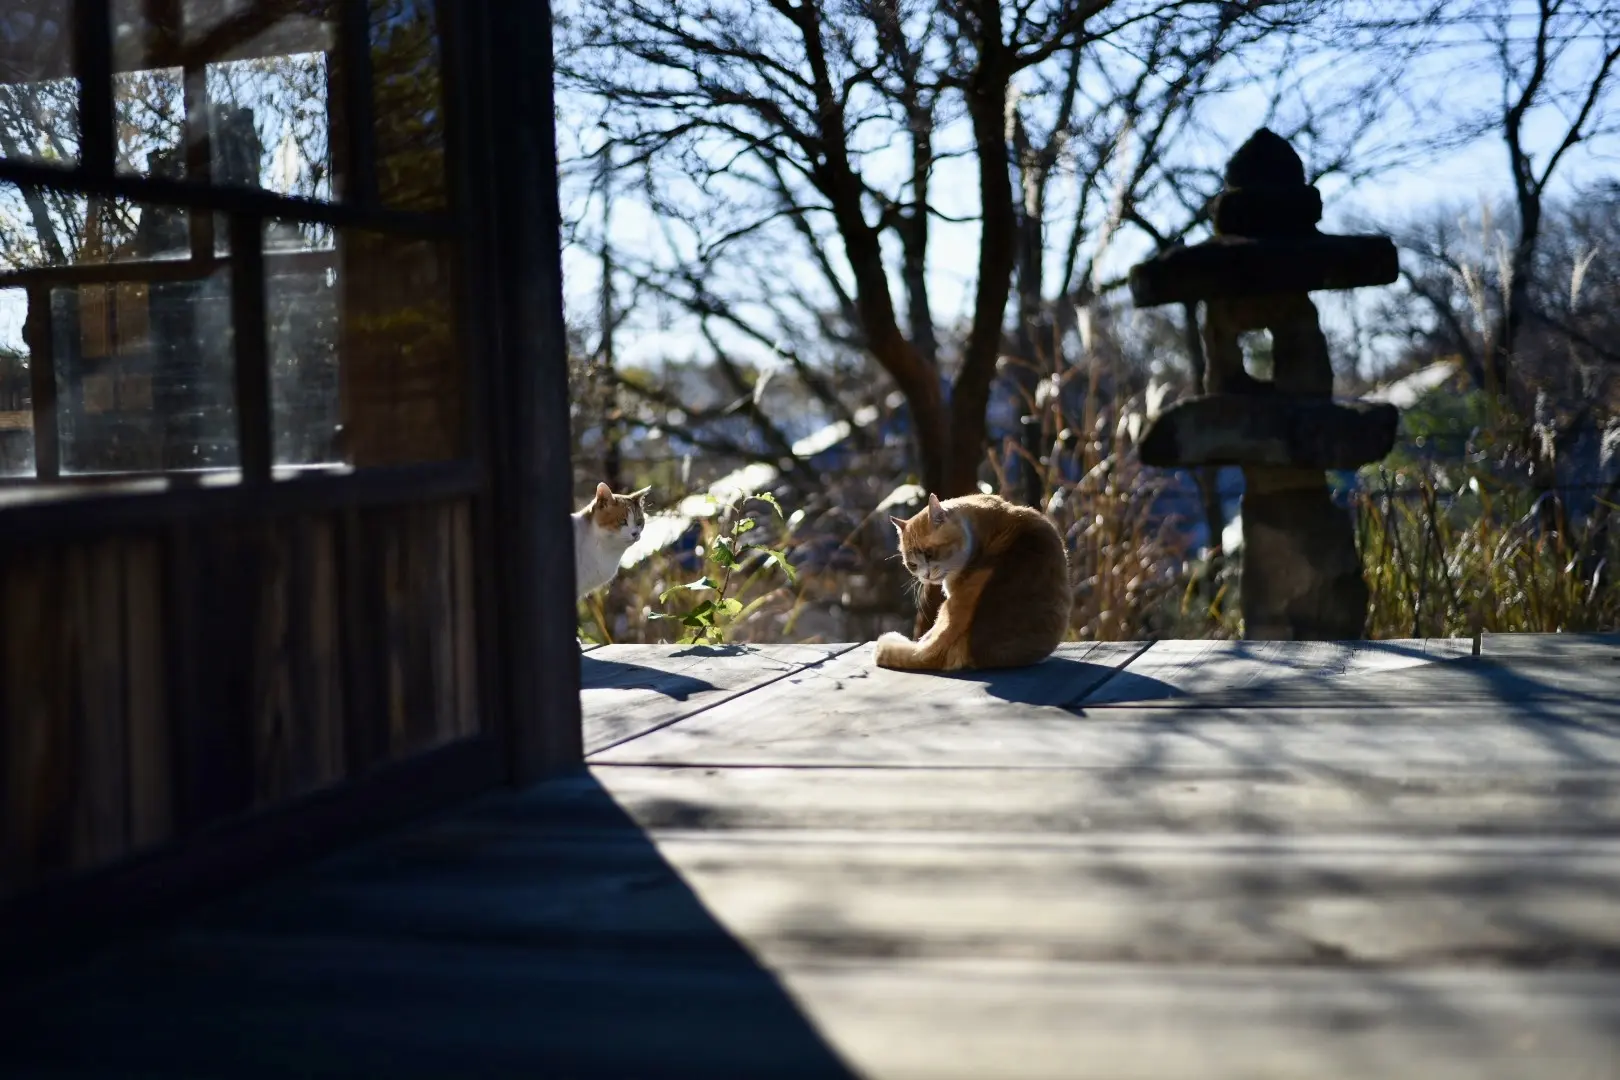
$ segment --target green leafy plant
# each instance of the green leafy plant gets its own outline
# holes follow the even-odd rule
[[[662,611],[649,614],[650,619],[676,620],[685,628],[679,644],[712,644],[725,642],[728,627],[747,617],[764,599],[745,605],[736,596],[739,578],[749,582],[774,568],[784,575],[790,585],[798,586],[797,573],[783,550],[764,545],[750,536],[760,525],[754,518],[736,515],[744,503],[754,501],[769,504],[780,521],[785,521],[780,503],[770,493],[760,493],[735,502],[728,509],[728,515],[736,518],[729,531],[716,537],[704,547],[704,558],[713,568],[699,579],[664,590],[658,601],[668,608],[672,597],[685,593],[703,595],[702,599],[687,612]]]

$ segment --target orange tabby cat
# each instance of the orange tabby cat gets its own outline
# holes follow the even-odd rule
[[[877,640],[875,662],[881,667],[921,672],[1022,666],[1037,663],[1052,653],[1069,627],[1072,600],[1065,545],[1055,526],[1039,511],[989,495],[971,495],[942,502],[931,493],[928,507],[910,519],[890,518],[899,530],[900,548],[907,570],[925,585],[942,584],[946,598],[931,628],[917,642],[891,631]]]

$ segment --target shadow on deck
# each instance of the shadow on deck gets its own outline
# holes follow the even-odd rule
[[[590,808],[588,827],[547,801],[502,795],[196,913],[182,925],[113,952],[5,1002],[0,1018],[0,1074],[10,1077],[517,1077],[744,1076],[842,1079],[853,1075],[768,972],[711,914],[643,832],[588,775],[565,780],[568,802]]]
[[[707,650],[612,646],[583,657],[589,771],[489,798],[207,909],[10,1002],[0,1014],[0,1074],[33,1077],[509,1076],[612,1077],[1058,1077],[1283,1075],[1305,1077],[1614,1075],[1620,1056],[1620,841],[1620,639],[1488,643],[1483,657],[1459,641],[1348,644],[1208,642],[1069,646],[1034,668],[938,678],[877,670],[868,644]]]

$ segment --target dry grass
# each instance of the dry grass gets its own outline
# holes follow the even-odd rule
[[[1620,509],[1603,503],[1585,520],[1572,521],[1554,497],[1533,492],[1522,437],[1529,425],[1503,413],[1500,372],[1490,369],[1488,393],[1437,393],[1405,416],[1408,437],[1421,448],[1426,436],[1466,434],[1468,448],[1441,463],[1413,461],[1399,450],[1383,466],[1365,470],[1353,506],[1370,602],[1368,637],[1469,635],[1477,631],[1576,631],[1620,628]],[[1231,637],[1240,633],[1237,561],[1188,552],[1181,523],[1165,520],[1155,504],[1171,477],[1141,465],[1134,450],[1146,404],[1141,394],[1114,390],[1125,353],[1107,347],[1106,333],[1091,356],[1117,356],[1080,366],[1044,365],[1022,408],[1029,442],[1009,438],[988,451],[984,475],[1004,497],[1038,502],[1069,541],[1074,588],[1073,637],[1084,640]],[[760,511],[756,536],[785,548],[801,575],[792,587],[756,556],[746,560],[731,593],[742,605],[726,636],[739,641],[871,640],[887,629],[909,630],[915,613],[885,511],[873,509],[909,478],[901,447],[873,452],[813,490],[775,489],[790,514],[785,524]],[[581,605],[581,631],[600,641],[666,641],[679,635],[680,627],[650,616],[693,600],[659,601],[666,590],[703,574],[689,542],[622,573],[611,589]],[[1473,255],[1460,270],[1478,353],[1491,358],[1502,242],[1486,219]],[[635,487],[651,482],[666,505],[686,494],[686,469],[664,463],[635,476]],[[697,548],[704,550],[735,528],[733,511],[698,523]],[[1581,274],[1570,283],[1570,306],[1580,301]]]
[[[1401,459],[1367,470],[1353,503],[1370,603],[1367,637],[1470,636],[1476,631],[1576,631],[1620,628],[1620,506],[1571,522],[1549,495],[1539,501],[1523,481],[1524,465],[1473,442],[1463,461],[1435,465]],[[1145,410],[1142,395],[1110,395],[1094,370],[1077,368],[1042,381],[1027,403],[1026,416],[1040,434],[1034,452],[1010,438],[988,452],[986,474],[1004,497],[1025,498],[1024,475],[1033,474],[1040,504],[1069,542],[1074,590],[1074,640],[1234,637],[1240,632],[1238,573],[1234,562],[1189,552],[1180,522],[1165,519],[1155,503],[1172,477],[1141,465],[1134,450]],[[889,628],[909,632],[914,615],[909,578],[897,563],[894,533],[878,503],[908,479],[895,460],[877,456],[833,477],[807,496],[779,487],[787,520],[760,506],[746,508],[757,524],[747,537],[785,551],[800,573],[793,585],[759,553],[746,554],[727,589],[739,605],[725,639],[746,642],[870,640]],[[598,642],[674,641],[686,630],[677,622],[652,618],[660,612],[685,615],[702,595],[665,592],[705,574],[701,553],[734,530],[745,508],[731,507],[696,523],[697,537],[622,573],[612,587],[580,605],[581,633]],[[673,471],[665,467],[635,483],[661,482],[657,496],[668,506],[684,494]]]
[[[1227,636],[1235,631],[1230,590],[1202,576],[1206,569],[1189,560],[1176,522],[1162,520],[1153,507],[1169,478],[1139,465],[1134,449],[1143,402],[1136,396],[1114,399],[1100,386],[1096,372],[1077,368],[1043,382],[1026,407],[1041,434],[1042,452],[1033,456],[1012,439],[987,454],[987,473],[1004,496],[1016,499],[1014,459],[1024,460],[1037,476],[1042,506],[1069,542],[1075,597],[1072,637],[1081,640],[1129,640],[1160,636]],[[729,591],[743,606],[727,630],[727,640],[746,642],[868,640],[889,629],[909,631],[915,612],[909,578],[898,565],[893,529],[877,505],[901,484],[916,478],[865,464],[835,477],[795,507],[795,493],[779,489],[789,517],[780,523],[768,509],[752,511],[758,525],[747,537],[784,550],[800,572],[797,587],[790,585],[757,554],[746,560]],[[580,605],[580,632],[594,641],[670,642],[682,634],[679,624],[652,617],[663,611],[682,615],[697,598],[664,593],[703,574],[698,554],[735,529],[736,507],[699,521],[696,548],[688,541],[622,573],[612,587]],[[658,495],[667,506],[686,493],[665,488]],[[1076,394],[1075,379],[1085,380],[1084,394]]]
[[[1605,527],[1605,518],[1618,509],[1601,499],[1598,511],[1582,522],[1570,522],[1550,493],[1537,498],[1524,487],[1508,486],[1477,474],[1449,483],[1441,470],[1429,469],[1393,476],[1384,472],[1375,488],[1359,498],[1359,540],[1370,595],[1369,638],[1470,636],[1480,629],[1491,632],[1578,632],[1620,628],[1620,589],[1614,582],[1615,568],[1620,567],[1620,531]]]
[[[1190,559],[1179,522],[1157,514],[1154,504],[1171,481],[1165,474],[1142,466],[1134,450],[1148,406],[1142,395],[1113,396],[1104,391],[1098,365],[1047,376],[1026,399],[1026,423],[1037,425],[1042,452],[1036,455],[1011,437],[989,455],[989,467],[1002,497],[1022,498],[1022,485],[1013,480],[1015,460],[1033,472],[1039,484],[1040,505],[1068,540],[1074,593],[1071,636],[1077,640],[1141,640],[1153,637],[1227,636],[1234,628],[1222,584],[1205,578],[1209,568]],[[1085,380],[1083,393],[1073,393],[1075,380]]]

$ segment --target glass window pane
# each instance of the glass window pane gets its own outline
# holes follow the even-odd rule
[[[32,477],[35,471],[35,451],[30,353],[25,334],[27,311],[27,292],[21,289],[0,289],[0,478]]]
[[[193,260],[185,248],[186,216],[174,208],[82,198],[0,184],[0,420],[0,469],[24,477],[35,469],[34,390],[44,384],[50,425],[46,476],[235,469],[240,464],[235,395],[230,259],[209,255]],[[454,260],[452,245],[306,223],[275,221],[265,226],[264,249],[274,464],[279,468],[400,465],[453,459],[465,455],[466,371],[456,337]]]
[[[116,71],[113,77],[115,148],[115,168],[122,173],[180,179],[187,175],[184,152],[184,114],[183,72],[178,68],[158,68],[150,70]]]
[[[438,13],[431,0],[359,0],[367,20],[371,131],[370,149],[352,144],[348,113],[365,114],[345,107],[347,82],[338,0],[305,0],[299,3],[240,0],[113,0],[117,167],[130,173],[210,179],[220,185],[259,187],[279,193],[325,200],[364,189],[356,170],[369,167],[379,201],[397,209],[441,209],[445,204],[444,122]],[[68,105],[76,91],[67,84]]]
[[[148,282],[125,280],[62,287],[51,290],[52,357],[55,367],[62,474],[176,471],[235,468],[239,458],[235,414],[229,270],[223,267],[197,280]]]
[[[340,440],[339,331],[341,308],[338,281],[338,258],[330,229],[273,221],[265,231],[267,331],[271,381],[273,464],[282,468],[340,463],[344,461]]]
[[[312,465],[341,460],[356,467],[390,466],[453,459],[465,454],[465,368],[455,335],[453,262],[449,245],[346,229],[330,235],[277,222],[267,228],[265,248],[275,461],[278,466]]]
[[[371,54],[379,197],[384,204],[401,209],[432,210],[445,206],[445,140],[438,10],[432,0],[369,0],[372,49]]]
[[[73,76],[72,0],[5,0],[0,6],[0,158],[70,165],[78,161],[78,82]]]
[[[186,214],[174,208],[96,199],[0,184],[0,354],[27,341],[28,366],[47,364],[40,381],[54,389],[55,459],[62,474],[234,468],[236,459],[229,266],[212,258],[200,263],[186,259]]]
[[[188,214],[182,208],[143,206],[123,200],[82,197],[73,193],[44,189],[26,189],[0,182],[0,279],[10,272],[48,267],[185,258]]]
[[[119,169],[138,174],[175,176],[323,200],[332,197],[331,110],[332,103],[330,59],[337,42],[336,4],[323,0],[113,0],[115,91]],[[212,232],[222,239],[223,224],[215,221]]]

